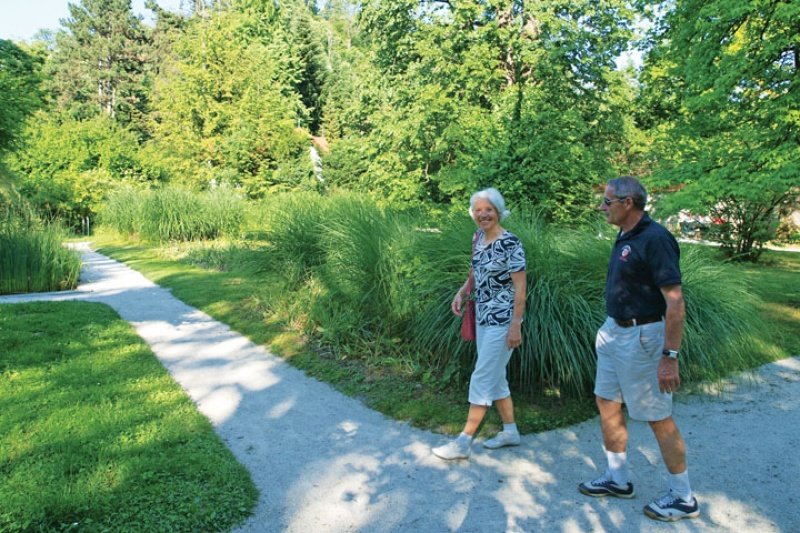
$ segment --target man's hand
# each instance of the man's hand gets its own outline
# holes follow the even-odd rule
[[[658,376],[659,388],[662,393],[672,393],[678,390],[680,386],[679,367],[677,359],[673,359],[666,357],[662,357],[658,367]]]

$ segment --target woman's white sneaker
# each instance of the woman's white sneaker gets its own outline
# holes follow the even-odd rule
[[[483,447],[490,449],[495,449],[507,446],[516,446],[521,443],[519,432],[501,431],[494,437],[484,442]]]
[[[471,442],[466,442],[456,439],[444,445],[432,449],[432,453],[438,457],[445,460],[465,459],[469,458],[471,451]]]

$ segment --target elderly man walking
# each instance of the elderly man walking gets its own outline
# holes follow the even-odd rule
[[[672,393],[680,387],[679,368],[679,350],[683,334],[685,310],[679,264],[679,247],[674,237],[662,226],[652,220],[645,211],[647,195],[643,186],[633,177],[625,176],[608,181],[600,208],[606,214],[608,222],[620,228],[609,263],[605,290],[607,318],[596,336],[597,366],[595,392],[608,467],[602,477],[579,484],[579,491],[587,496],[633,498],[634,489],[629,477],[626,452],[628,433],[622,407],[624,403],[631,418],[648,422],[655,436],[669,474],[668,492],[644,507],[644,513],[655,520],[670,521],[700,516],[698,504],[691,490],[686,462],[685,443],[672,416]]]

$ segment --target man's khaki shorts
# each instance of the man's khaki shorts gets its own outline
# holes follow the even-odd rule
[[[660,393],[658,382],[658,369],[664,344],[665,328],[664,321],[625,328],[619,326],[609,316],[596,335],[597,369],[594,393],[601,398],[625,404],[629,415],[632,419],[644,421],[660,421],[672,415],[672,393]]]

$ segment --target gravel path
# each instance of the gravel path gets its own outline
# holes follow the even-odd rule
[[[701,517],[672,524],[656,523],[643,516],[641,508],[664,488],[666,474],[647,424],[631,422],[629,456],[637,497],[631,500],[585,498],[576,491],[576,483],[599,474],[605,467],[597,419],[563,429],[523,437],[520,447],[489,451],[476,444],[472,460],[446,463],[430,455],[429,447],[445,442],[446,438],[390,419],[308,377],[223,324],[184,304],[128,267],[83,247],[84,268],[77,291],[0,297],[0,303],[77,299],[108,304],[133,326],[212,423],[239,461],[248,468],[261,494],[255,513],[237,532],[448,532],[557,531],[566,532],[711,531],[800,532],[800,357],[785,359],[728,382],[720,392],[677,397],[676,418],[687,440],[692,484],[701,505]]]

